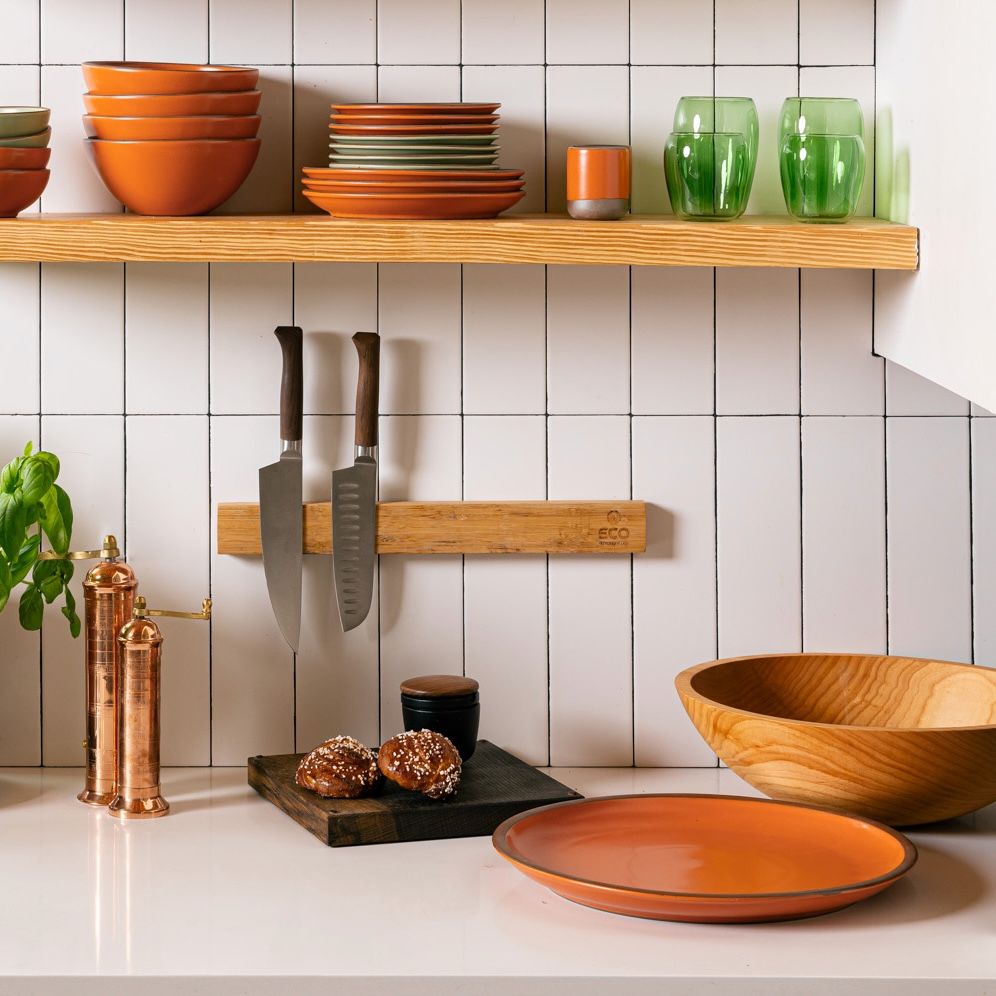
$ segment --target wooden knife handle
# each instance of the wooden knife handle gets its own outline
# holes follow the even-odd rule
[[[377,333],[357,332],[352,338],[359,357],[359,370],[356,399],[355,446],[373,447],[378,444],[379,382],[379,361],[380,337]]]
[[[290,326],[282,326],[275,329],[275,335],[281,345],[283,362],[280,395],[280,429],[281,439],[285,441],[300,441],[303,437],[302,427],[303,401],[302,328]]]

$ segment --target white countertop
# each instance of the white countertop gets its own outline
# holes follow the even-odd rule
[[[302,996],[338,994],[576,996],[656,993],[812,996],[825,993],[996,994],[996,808],[913,836],[921,860],[906,879],[878,897],[830,916],[784,924],[724,926],[669,923],[620,917],[571,904],[526,879],[494,852],[489,837],[335,849],[327,847],[247,787],[245,769],[173,769],[164,773],[164,788],[174,812],[165,819],[124,824],[74,801],[83,776],[77,769],[0,769],[0,994],[220,994]],[[587,795],[650,791],[755,794],[729,771],[713,769],[557,769],[551,774]]]

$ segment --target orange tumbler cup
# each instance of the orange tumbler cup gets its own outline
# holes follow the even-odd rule
[[[617,220],[626,214],[630,207],[631,150],[629,146],[571,146],[567,152],[567,209],[572,218],[594,220]]]

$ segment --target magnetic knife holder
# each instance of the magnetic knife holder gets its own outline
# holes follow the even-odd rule
[[[636,554],[646,550],[646,502],[622,500],[618,501],[382,502],[377,505],[377,554]],[[217,513],[217,546],[219,554],[261,555],[259,504],[255,503],[221,503]],[[303,504],[303,552],[311,554],[331,554],[332,521],[329,501]]]

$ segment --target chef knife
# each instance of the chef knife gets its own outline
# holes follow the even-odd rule
[[[340,619],[344,632],[353,629],[366,619],[371,604],[376,553],[376,494],[377,472],[375,451],[378,439],[379,354],[380,338],[377,333],[358,332],[352,338],[360,359],[356,401],[354,465],[334,472],[332,480],[332,534],[334,582]]]
[[[282,351],[282,373],[280,393],[280,429],[282,452],[278,461],[259,470],[259,482],[261,534],[264,571],[272,609],[285,640],[296,653],[300,636],[303,552],[302,471],[302,419],[303,399],[302,328],[283,326],[274,330]]]

